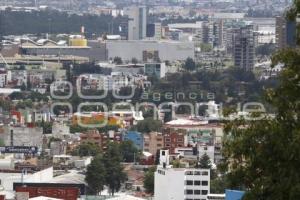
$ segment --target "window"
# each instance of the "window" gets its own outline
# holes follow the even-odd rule
[[[165,142],[171,142],[171,139],[169,138],[165,138]]]
[[[202,190],[202,195],[207,195],[208,193],[208,191],[206,190]]]
[[[207,171],[203,171],[205,172],[202,172],[203,177],[204,176],[208,176],[208,172]]]
[[[185,175],[193,175],[193,172],[191,171],[187,171],[186,170]]]
[[[202,185],[204,186],[208,186],[208,181],[202,181]]]
[[[186,185],[193,185],[193,181],[189,180],[187,180],[186,183]]]
[[[194,190],[194,194],[196,195],[200,195],[201,193],[201,191],[199,190]]]
[[[201,181],[194,181],[194,185],[200,186],[201,185]]]
[[[193,190],[185,190],[185,194],[190,195],[194,194],[193,193]]]
[[[177,141],[178,142],[183,142],[183,139],[182,138],[178,138]]]
[[[201,175],[201,172],[200,171],[196,171],[195,170],[194,175]]]

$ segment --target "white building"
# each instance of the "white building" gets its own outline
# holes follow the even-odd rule
[[[2,88],[6,86],[7,82],[7,73],[4,71],[0,71],[0,88]]]
[[[155,173],[155,185],[154,200],[184,200],[193,199],[206,200],[208,195],[210,191],[210,170],[204,169],[175,168],[169,165],[169,154],[168,150],[161,150],[160,155],[160,164],[157,169]]]
[[[50,182],[53,178],[53,168],[51,167],[34,173],[33,174],[27,173],[16,173],[18,172],[10,173],[2,172],[0,173],[0,177],[1,185],[3,186],[4,190],[5,191],[12,192],[13,190],[13,183],[19,183],[23,181],[25,183],[37,183]]]
[[[169,41],[171,40],[165,41],[144,40],[136,41],[132,41],[134,40],[128,41],[123,40],[119,41],[106,41],[107,59],[112,59],[116,57],[120,57],[124,61],[130,61],[135,57],[138,61],[147,62],[170,61],[170,62],[177,61],[184,61],[189,57],[193,59],[195,58],[195,46],[193,42],[189,42]]]
[[[76,84],[81,84],[81,88],[85,90],[113,90],[118,90],[121,88],[125,87],[142,86],[144,82],[146,79],[146,77],[141,75],[133,75],[129,73],[117,72],[112,72],[111,75],[95,74],[86,74],[80,75],[79,79],[77,80],[80,81]]]

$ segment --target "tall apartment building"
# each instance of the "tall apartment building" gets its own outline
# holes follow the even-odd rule
[[[214,21],[213,26],[213,46],[216,47],[223,47],[224,45],[224,20],[220,19],[221,20]]]
[[[131,6],[133,7],[129,7],[124,10],[125,15],[127,15],[129,19],[128,24],[128,40],[140,40],[146,38],[147,24],[147,8],[142,6],[138,7],[139,6]]]
[[[276,17],[276,45],[278,49],[280,49],[290,47],[294,47],[296,44],[296,22],[291,21],[287,21],[284,16],[280,16]]]
[[[185,145],[185,135],[182,133],[173,132],[172,129],[170,132],[164,133],[164,148],[169,150],[171,154],[174,154],[175,152],[176,147],[184,147]]]
[[[210,169],[203,169],[181,168],[173,168],[169,164],[169,154],[168,150],[160,150],[160,164],[157,168],[157,170],[155,173],[155,179],[154,200],[186,200],[191,199],[198,200],[206,200],[207,196],[210,192]]]
[[[213,38],[214,40],[213,31],[214,24],[210,19],[209,21],[203,22],[202,25],[202,42],[205,43],[213,45]]]
[[[236,67],[238,67],[242,68],[246,70],[250,70],[254,67],[255,57],[255,38],[256,38],[255,34],[253,30],[253,26],[252,25],[248,25],[237,29],[234,29],[233,34],[233,51],[234,63]]]

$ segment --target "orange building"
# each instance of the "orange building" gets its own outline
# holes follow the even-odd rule
[[[118,119],[119,118],[112,116],[108,116],[107,118],[104,113],[96,112],[91,112],[89,113],[75,113],[72,117],[72,124],[75,125],[111,125],[122,126],[122,121]]]

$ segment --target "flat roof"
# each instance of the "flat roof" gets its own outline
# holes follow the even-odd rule
[[[21,45],[21,48],[28,49],[89,49],[92,47],[86,46],[25,46]]]

